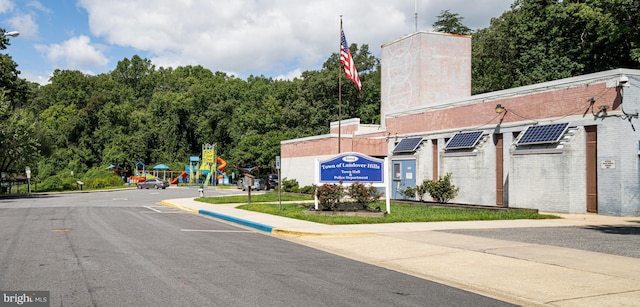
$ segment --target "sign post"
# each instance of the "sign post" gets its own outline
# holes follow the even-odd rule
[[[278,191],[279,207],[279,211],[282,211],[281,194],[281,181],[282,181],[280,177],[281,162],[281,158],[280,156],[276,156],[276,166],[278,178]]]
[[[31,194],[30,181],[31,176],[31,172],[30,167],[26,166],[28,167],[25,167],[25,171],[28,181],[28,194]]]

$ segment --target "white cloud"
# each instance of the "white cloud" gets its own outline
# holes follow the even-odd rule
[[[278,80],[292,80],[296,78],[300,78],[302,74],[302,70],[298,68],[283,75],[279,75],[273,78],[273,79]]]
[[[380,57],[380,46],[415,31],[414,1],[402,0],[309,0],[305,1],[285,0],[256,1],[252,0],[75,0],[74,4],[59,5],[45,1],[25,0],[16,4],[8,0],[0,0],[0,13],[8,11],[17,25],[20,20],[22,34],[36,33],[37,49],[52,64],[55,68],[103,71],[113,69],[116,60],[137,54],[152,61],[155,66],[173,67],[188,65],[201,65],[213,71],[221,71],[243,78],[252,75],[289,79],[297,77],[303,71],[320,69],[322,64],[333,53],[338,53],[340,16],[343,16],[343,27],[349,43],[367,44],[373,55]],[[492,17],[496,17],[509,8],[510,0],[452,0],[446,1],[419,0],[417,4],[418,15],[418,30],[429,30],[442,10],[448,9],[464,18],[463,23],[473,29],[486,27]],[[43,22],[39,29],[34,22]]]
[[[44,53],[49,60],[53,62],[63,61],[65,66],[60,68],[71,69],[76,69],[89,73],[87,69],[98,66],[105,66],[110,62],[97,47],[91,44],[89,37],[82,35],[67,40],[60,44],[52,44],[47,46],[43,45],[37,45],[36,47],[40,52]]]
[[[50,79],[52,75],[52,71],[47,75],[35,72],[21,70],[20,77],[30,81],[31,82],[35,82],[41,84],[41,85],[48,84]]]
[[[12,28],[6,30],[11,31],[15,30],[19,31],[21,36],[26,38],[30,38],[36,36],[38,32],[38,26],[31,15],[27,14],[18,14],[9,19],[8,23]]]
[[[150,52],[156,65],[163,66],[169,63],[176,65],[199,64],[215,71],[235,71],[246,76],[250,73],[257,74],[278,70],[277,74],[282,74],[297,68],[304,70],[315,69],[331,54],[338,51],[340,14],[344,14],[344,27],[350,43],[368,44],[373,52],[378,52],[381,44],[412,31],[406,22],[405,12],[399,11],[395,1],[381,0],[367,0],[366,4],[336,0],[322,1],[271,1],[265,2],[245,0],[209,1],[142,0],[124,1],[81,0],[78,4],[88,11],[91,34],[104,38],[109,43]]]
[[[12,1],[8,0],[0,0],[0,13],[5,13],[12,10],[14,8],[14,4]]]

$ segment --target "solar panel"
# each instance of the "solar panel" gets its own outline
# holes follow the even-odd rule
[[[417,137],[415,138],[406,138],[401,140],[395,147],[393,151],[393,153],[414,152],[417,148],[422,142],[423,138],[421,137]]]
[[[459,133],[455,134],[447,143],[444,148],[445,150],[458,149],[473,148],[477,143],[484,133],[481,131],[474,131],[470,132]]]
[[[560,123],[556,124],[540,125],[533,126],[529,126],[524,132],[522,136],[518,139],[517,145],[528,145],[541,144],[554,143],[558,142],[568,128],[568,123]]]

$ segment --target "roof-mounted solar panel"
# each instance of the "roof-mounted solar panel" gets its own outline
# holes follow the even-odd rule
[[[471,148],[475,147],[478,142],[483,135],[483,131],[473,131],[471,132],[465,132],[456,134],[449,140],[445,146],[444,150],[460,149],[464,149]]]
[[[559,123],[557,124],[553,124],[530,126],[527,128],[517,142],[517,145],[529,145],[542,144],[557,143],[561,138],[566,131],[568,127],[568,123]]]
[[[407,138],[403,139],[397,144],[393,150],[393,153],[402,153],[415,152],[418,147],[422,142],[423,138],[421,137],[418,137],[414,138]]]

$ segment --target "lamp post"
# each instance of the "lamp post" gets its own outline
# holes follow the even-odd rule
[[[10,36],[15,37],[19,36],[20,33],[17,31],[9,31],[11,32],[6,32],[2,35],[6,36]]]

